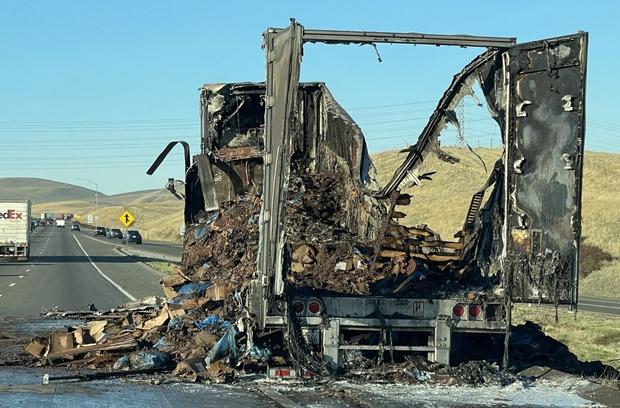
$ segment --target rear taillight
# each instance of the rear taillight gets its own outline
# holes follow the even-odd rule
[[[463,316],[465,312],[465,308],[462,304],[458,304],[454,306],[452,311],[454,316],[459,318],[463,317]]]
[[[474,318],[478,318],[480,316],[481,312],[481,307],[478,305],[470,305],[469,308],[469,315]]]
[[[308,312],[311,314],[316,314],[320,313],[321,309],[321,304],[317,301],[310,301],[308,304]]]
[[[305,308],[303,303],[299,301],[297,301],[293,303],[293,310],[295,313],[296,314],[300,314],[304,311],[304,307]]]

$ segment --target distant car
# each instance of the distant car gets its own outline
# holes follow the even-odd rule
[[[106,228],[104,227],[96,227],[94,231],[94,234],[95,236],[100,235],[106,236]]]
[[[77,223],[72,223],[71,227],[70,228],[71,231],[80,231],[80,225]]]
[[[126,234],[124,235],[123,239],[123,243],[131,243],[142,244],[142,238],[140,232],[137,230],[128,230]]]
[[[108,239],[117,238],[122,239],[122,231],[119,229],[111,229],[109,230]]]

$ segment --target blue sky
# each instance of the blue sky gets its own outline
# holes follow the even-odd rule
[[[314,1],[225,2],[205,1],[0,1],[0,51],[0,141],[3,147],[0,177],[42,177],[92,187],[84,178],[97,182],[101,191],[108,194],[163,186],[168,176],[183,177],[180,151],[152,176],[145,175],[146,169],[167,141],[180,138],[191,142],[195,153],[198,147],[198,88],[202,83],[264,80],[264,57],[261,47],[261,33],[269,26],[286,26],[292,16],[308,28],[342,29],[506,36],[517,37],[520,42],[567,34],[582,30],[590,32],[587,105],[588,127],[586,147],[591,150],[620,152],[620,118],[616,115],[620,85],[620,58],[614,41],[620,40],[620,3],[613,1],[521,1],[507,8],[508,2],[471,2],[358,1],[352,2]],[[399,148],[415,141],[428,115],[456,72],[481,50],[422,46],[378,46],[383,62],[379,63],[372,47],[311,45],[305,46],[301,80],[326,82],[334,95],[363,127],[372,151]],[[471,146],[498,144],[498,131],[472,103],[465,105],[465,135]],[[449,132],[443,142],[452,145]]]

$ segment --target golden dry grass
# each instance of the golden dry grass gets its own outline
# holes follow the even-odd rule
[[[582,268],[587,276],[580,282],[580,292],[584,294],[616,298],[620,297],[620,194],[618,188],[620,177],[620,154],[586,152],[584,164],[583,201],[583,219]],[[484,183],[487,177],[479,159],[466,149],[451,147],[444,150],[460,159],[460,163],[451,164],[440,161],[432,155],[428,156],[419,173],[437,171],[432,181],[423,181],[421,186],[405,190],[413,195],[412,204],[407,207],[398,207],[408,216],[403,220],[407,224],[425,224],[442,235],[443,239],[451,239],[454,233],[461,228],[472,196]],[[373,155],[379,183],[387,182],[406,155],[393,151],[388,151]],[[502,152],[498,149],[480,148],[475,150],[483,159],[489,171]]]
[[[171,274],[175,273],[175,268],[177,268],[178,264],[172,262],[160,261],[149,261],[144,263],[155,269],[159,271],[167,274]]]

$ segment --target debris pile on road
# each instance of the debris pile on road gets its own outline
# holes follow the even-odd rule
[[[177,274],[161,280],[168,299],[151,297],[105,312],[82,312],[70,313],[56,312],[49,317],[79,316],[86,319],[86,323],[69,327],[65,330],[51,333],[48,337],[33,337],[24,350],[47,364],[136,372],[135,370],[172,371],[175,376],[192,380],[207,379],[218,382],[232,379],[235,371],[259,364],[285,362],[283,350],[275,343],[268,348],[262,345],[269,342],[268,338],[256,341],[251,348],[247,348],[246,335],[240,333],[237,326],[243,323],[225,319],[226,301],[232,294],[224,284],[208,284],[204,282],[191,282],[179,269]]]
[[[461,364],[455,367],[448,367],[438,363],[431,362],[420,356],[407,357],[403,363],[388,363],[381,365],[370,365],[364,368],[358,367],[350,371],[347,375],[350,379],[366,381],[372,381],[378,378],[398,383],[414,384],[418,383],[452,385],[507,385],[519,380],[518,376],[501,370],[497,364],[484,361],[472,361]]]

